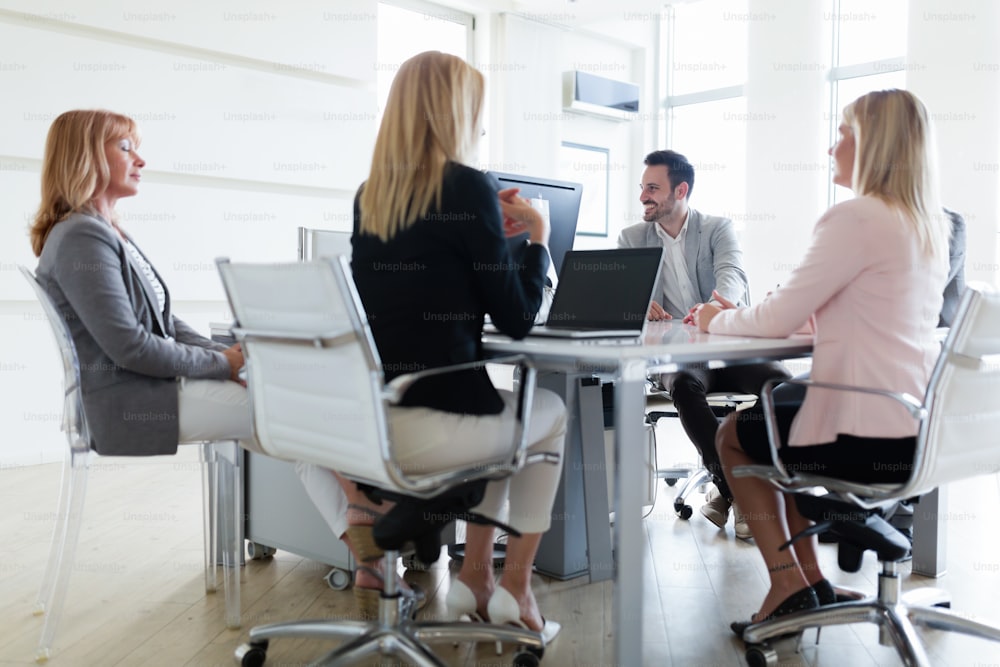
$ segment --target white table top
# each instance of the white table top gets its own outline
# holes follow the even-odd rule
[[[649,322],[645,335],[639,340],[621,339],[589,340],[530,336],[521,340],[514,340],[498,334],[487,334],[483,336],[484,349],[494,353],[524,353],[535,359],[569,370],[580,372],[593,371],[613,371],[623,361],[645,360],[650,367],[662,367],[665,372],[688,364],[705,363],[712,367],[810,355],[813,342],[812,336],[799,335],[778,339],[701,333],[696,327],[675,321]]]

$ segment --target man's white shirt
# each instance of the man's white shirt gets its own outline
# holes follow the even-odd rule
[[[676,238],[671,238],[658,223],[653,223],[658,237],[666,250],[664,254],[661,276],[662,292],[665,296],[668,303],[662,303],[663,308],[675,318],[686,316],[687,312],[699,300],[688,274],[685,256],[685,243],[690,215],[688,211],[681,229]]]

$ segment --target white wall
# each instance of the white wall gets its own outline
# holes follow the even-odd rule
[[[104,1],[0,0],[0,85],[5,103],[0,107],[0,201],[4,202],[5,224],[0,227],[0,398],[0,466],[60,459],[65,446],[54,425],[60,412],[59,371],[44,319],[15,264],[34,265],[25,230],[37,203],[40,160],[47,128],[57,114],[67,109],[103,107],[128,113],[139,121],[144,139],[139,151],[147,161],[141,195],[119,203],[124,222],[170,285],[177,313],[204,331],[208,321],[229,319],[213,260],[225,254],[242,260],[295,259],[297,225],[349,230],[352,193],[365,176],[375,131],[376,0],[289,0],[285,3],[181,0],[157,6]]]
[[[827,206],[827,129],[829,125],[825,71],[830,67],[829,39],[830,22],[823,18],[824,2],[789,3],[778,0],[750,0],[747,25],[748,33],[747,98],[746,209],[740,222],[745,223],[741,241],[754,304],[758,302],[790,273],[804,254],[815,221]]]
[[[495,119],[502,119],[500,132],[489,131],[493,161],[507,169],[535,176],[580,181],[572,172],[559,175],[556,157],[562,141],[607,148],[609,152],[608,236],[578,236],[574,247],[578,249],[614,247],[621,227],[637,220],[631,200],[636,198],[643,156],[636,157],[633,145],[642,141],[647,124],[641,119],[620,122],[564,111],[562,104],[562,73],[571,70],[580,70],[611,78],[637,83],[642,82],[651,63],[653,38],[649,39],[650,49],[638,48],[629,43],[580,30],[572,30],[542,22],[506,14],[495,17],[492,83],[494,98],[492,113]],[[648,109],[655,106],[655,101],[644,86],[641,108]],[[656,35],[649,26],[643,26],[648,35]]]
[[[938,140],[943,204],[964,214],[967,225],[966,279],[984,281],[1000,288],[1000,256],[997,249],[1000,236],[1000,4],[991,0],[955,0],[945,4],[931,0],[911,0],[909,19],[909,56],[907,64],[907,86],[921,97],[935,118]]]

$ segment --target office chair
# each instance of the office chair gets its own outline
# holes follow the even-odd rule
[[[693,514],[693,508],[687,501],[688,496],[696,490],[702,492],[706,483],[712,481],[712,474],[704,465],[699,454],[697,464],[676,466],[656,469],[656,477],[664,479],[666,484],[672,487],[681,479],[686,480],[679,488],[673,504],[675,513],[683,520],[688,520]],[[669,405],[664,406],[661,410],[646,410],[646,423],[655,426],[660,418],[679,418],[679,414],[672,404],[672,398],[668,389],[661,384],[659,374],[655,377],[648,377],[646,389],[647,407],[662,407],[657,402],[669,401]],[[756,395],[727,392],[712,392],[706,396],[710,408],[717,418],[721,420],[733,412],[758,400]],[[752,305],[748,286],[739,303],[747,306]]]
[[[656,469],[656,477],[664,479],[667,485],[673,487],[681,478],[686,481],[678,488],[673,505],[674,510],[678,517],[686,521],[693,515],[693,508],[687,501],[688,496],[696,490],[702,490],[705,484],[712,480],[711,472],[705,467],[699,456],[697,464],[676,466]],[[669,391],[659,383],[659,379],[648,378],[646,390],[647,404],[646,423],[654,425],[662,418],[679,418],[679,412],[673,407]],[[756,395],[719,392],[707,394],[708,404],[715,415],[720,419],[748,404],[757,401]]]
[[[880,516],[878,511],[900,500],[913,498],[951,482],[1000,471],[1000,451],[996,437],[1000,424],[1000,337],[1000,294],[966,289],[922,401],[907,394],[799,380],[795,383],[841,391],[858,391],[893,400],[903,405],[920,425],[911,477],[904,484],[862,484],[806,473],[789,473],[779,460],[771,386],[766,386],[762,397],[774,466],[741,466],[734,469],[734,475],[765,478],[781,490],[792,493],[801,512],[817,524],[795,538],[829,529],[839,537],[838,559],[842,570],[858,571],[864,550],[876,551],[881,567],[876,598],[837,603],[748,626],[743,636],[747,644],[746,660],[753,667],[777,664],[777,654],[767,640],[816,627],[863,622],[876,623],[880,629],[880,644],[894,646],[906,666],[927,667],[931,664],[914,625],[958,632],[1000,642],[1000,628],[966,618],[949,610],[950,596],[938,589],[918,589],[902,594],[897,564],[909,553],[909,541]],[[811,495],[819,486],[827,490],[826,496]]]
[[[298,252],[297,257],[301,262],[320,258],[331,258],[343,255],[350,257],[352,251],[351,240],[352,232],[298,227],[297,233],[298,237]]]
[[[222,258],[217,265],[238,326],[234,330],[246,357],[255,433],[263,450],[271,456],[321,465],[380,492],[400,494],[404,499],[374,524],[375,539],[386,552],[386,563],[394,563],[404,538],[415,538],[419,556],[432,561],[440,552],[439,524],[416,536],[399,532],[425,521],[401,521],[400,516],[442,518],[453,510],[438,506],[442,491],[465,493],[468,483],[485,487],[486,480],[512,474],[528,463],[554,462],[551,456],[527,457],[525,452],[528,412],[535,384],[535,370],[524,367],[520,398],[520,417],[509,452],[494,460],[478,460],[448,471],[405,473],[394,457],[393,441],[407,434],[390,432],[388,406],[397,403],[410,385],[423,377],[483,366],[481,361],[403,375],[384,385],[382,366],[360,299],[355,289],[347,258],[343,257],[285,264],[233,264]],[[250,629],[248,642],[237,649],[236,657],[244,667],[258,667],[264,662],[270,639],[299,636],[347,640],[344,644],[319,660],[318,664],[350,664],[372,654],[394,655],[421,666],[443,666],[423,642],[511,642],[528,649],[516,655],[516,664],[536,664],[543,648],[540,634],[513,627],[475,623],[410,621],[409,610],[399,611],[396,577],[385,576],[377,621],[319,620],[266,625]]]
[[[44,663],[51,655],[53,642],[64,605],[79,539],[87,481],[91,441],[82,399],[79,361],[69,329],[52,299],[31,271],[23,266],[18,266],[21,272],[31,285],[45,314],[60,353],[63,370],[63,389],[64,395],[62,429],[66,435],[69,451],[64,463],[56,524],[41,589],[36,602],[35,615],[46,615],[35,658]],[[239,628],[240,612],[238,521],[241,517],[239,481],[241,476],[235,442],[233,453],[217,450],[217,443],[201,443],[203,484],[206,593],[214,593],[218,586],[216,569],[218,544],[219,514],[223,514],[221,535],[225,599],[225,619],[228,628]]]

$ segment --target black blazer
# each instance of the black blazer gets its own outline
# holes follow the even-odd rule
[[[359,234],[359,203],[355,198],[352,266],[354,279],[370,322],[387,381],[404,373],[483,359],[481,336],[486,313],[501,332],[518,339],[529,331],[540,306],[549,257],[544,246],[528,245],[515,264],[502,231],[502,216],[497,197],[498,184],[485,174],[454,162],[446,169],[441,206],[385,243],[373,235]],[[408,391],[401,404],[469,414],[498,414],[504,407],[484,368],[420,380]]]

